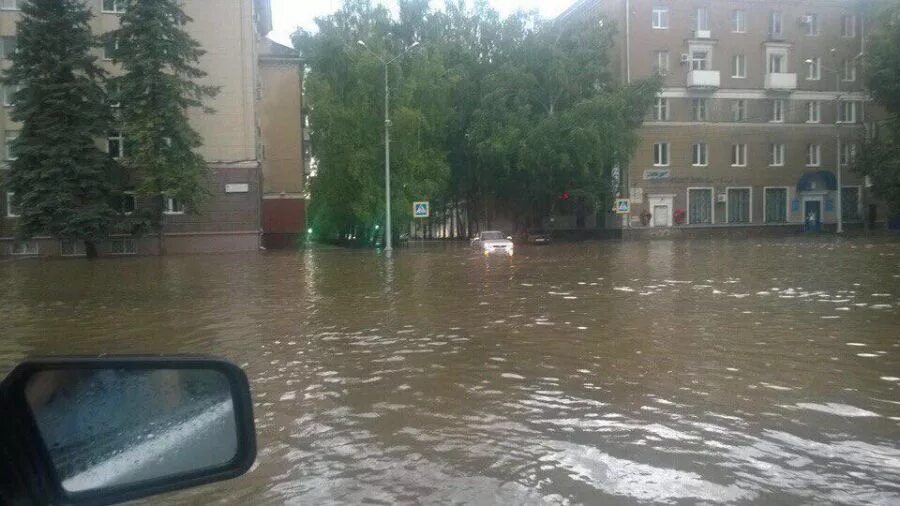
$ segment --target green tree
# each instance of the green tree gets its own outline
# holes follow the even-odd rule
[[[96,139],[106,136],[110,117],[102,82],[104,74],[89,51],[98,46],[89,25],[92,14],[80,0],[33,0],[22,5],[22,17],[17,26],[18,50],[12,57],[12,65],[4,74],[4,85],[21,87],[15,95],[11,119],[23,123],[18,138],[13,145],[14,158],[11,162],[6,182],[9,191],[14,192],[13,200],[19,209],[18,232],[23,238],[45,233],[65,241],[84,241],[87,256],[97,257],[96,243],[107,237],[116,217],[110,203],[110,176],[115,164],[97,145]]]
[[[876,102],[884,109],[886,116],[876,120],[867,137],[859,154],[854,168],[859,173],[869,176],[873,184],[873,192],[883,199],[893,213],[900,213],[900,48],[900,5],[895,2],[878,3],[870,12],[879,20],[868,35],[864,64],[866,86]]]
[[[121,65],[123,74],[112,81],[121,107],[122,130],[126,140],[126,166],[136,186],[136,196],[151,205],[145,207],[135,231],[139,232],[147,228],[157,233],[161,255],[165,253],[163,227],[167,200],[172,199],[185,208],[194,209],[206,195],[207,164],[197,150],[202,144],[201,136],[189,125],[188,112],[191,108],[202,108],[208,112],[212,111],[203,105],[203,100],[216,96],[218,88],[198,83],[207,74],[198,67],[199,59],[204,53],[199,43],[186,32],[186,25],[193,20],[184,13],[179,0],[127,0],[119,29],[111,34],[111,44],[116,47],[113,60]]]

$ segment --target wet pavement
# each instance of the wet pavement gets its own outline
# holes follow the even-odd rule
[[[441,243],[398,250],[390,260],[371,252],[324,249],[295,253],[88,260],[0,261],[0,373],[27,355],[77,353],[207,353],[227,357],[246,368],[254,391],[259,442],[258,464],[242,478],[164,497],[165,501],[271,504],[374,503],[566,504],[627,503],[796,503],[900,504],[900,242],[862,239],[839,241],[827,238],[712,241],[601,242],[517,248],[516,256],[484,258],[463,245]]]

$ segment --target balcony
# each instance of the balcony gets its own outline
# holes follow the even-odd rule
[[[710,39],[711,37],[711,31],[709,30],[696,30],[695,29],[694,34],[695,39]]]
[[[767,73],[765,77],[764,87],[769,90],[777,90],[786,91],[795,90],[797,87],[797,74],[793,73]]]
[[[720,85],[720,71],[702,70],[691,70],[687,76],[687,87],[694,88],[718,88]]]

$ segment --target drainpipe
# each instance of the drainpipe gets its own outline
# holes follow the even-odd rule
[[[630,37],[630,0],[625,0],[625,63],[626,83],[631,84],[631,76],[630,69],[631,65],[630,56],[630,48],[631,44]],[[621,184],[623,188],[623,193],[622,197],[630,199],[630,174],[629,167],[621,167],[620,172]],[[622,214],[622,229],[630,228],[631,224],[630,214]]]

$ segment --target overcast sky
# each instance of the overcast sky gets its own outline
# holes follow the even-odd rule
[[[274,31],[269,35],[272,39],[285,44],[290,44],[290,36],[298,26],[308,30],[315,28],[313,18],[331,13],[338,9],[342,2],[341,0],[272,0]],[[488,0],[503,15],[507,15],[517,10],[538,10],[546,17],[556,16],[569,6],[575,0]],[[389,0],[372,0],[395,8],[395,1]],[[440,0],[432,0],[432,5],[439,4]]]

